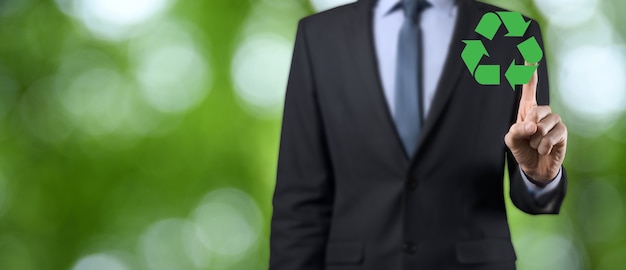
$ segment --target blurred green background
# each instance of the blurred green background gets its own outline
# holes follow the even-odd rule
[[[88,270],[161,269],[263,269],[267,267],[269,225],[284,91],[298,18],[348,2],[344,0],[130,0],[0,0],[0,270],[61,269]],[[535,17],[542,24],[550,67],[553,108],[561,114],[570,131],[566,164],[571,182],[561,216],[530,217],[507,203],[520,270],[622,269],[626,262],[625,194],[626,160],[626,50],[623,37],[626,32],[626,0],[492,0],[488,2]]]

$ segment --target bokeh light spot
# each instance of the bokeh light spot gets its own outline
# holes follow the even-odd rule
[[[129,37],[136,28],[138,26],[164,13],[170,7],[170,0],[135,0],[131,1],[121,0],[74,0],[71,2],[67,0],[56,0],[57,5],[63,12],[81,20],[87,29],[99,37],[112,40],[121,40]]]
[[[71,270],[125,270],[130,269],[123,261],[110,254],[101,253],[89,255],[80,259],[74,266]]]
[[[292,44],[285,39],[277,35],[268,33],[261,33],[246,38],[239,47],[233,60],[231,73],[232,73],[235,88],[239,96],[244,101],[246,108],[251,110],[254,115],[263,117],[270,115],[277,116],[277,113],[281,110],[288,78],[292,49]]]
[[[120,74],[113,70],[101,68],[97,69],[86,70],[79,74],[62,93],[61,101],[64,107],[72,116],[76,123],[91,135],[96,135],[112,133],[119,128],[129,114],[130,105],[128,95],[130,90],[128,85],[126,85]]]
[[[121,73],[110,57],[103,52],[92,50],[81,50],[69,53],[61,58],[63,63],[55,76],[54,92],[58,104],[62,110],[58,110],[53,116],[67,118],[70,123],[88,136],[102,138],[113,135],[119,138],[133,139],[158,132],[162,129],[162,121],[163,115],[146,102],[136,83],[131,76]],[[38,90],[38,95],[47,92]],[[107,140],[110,145],[111,140]]]
[[[593,123],[597,126],[603,123],[612,122],[623,113],[626,108],[626,77],[626,59],[624,48],[620,46],[582,46],[565,52],[558,58],[560,71],[558,75],[559,94],[564,103],[578,119]]]
[[[205,248],[215,255],[216,260],[215,264],[223,266],[229,265],[240,261],[246,253],[256,247],[262,225],[262,217],[259,208],[252,198],[248,194],[236,189],[227,188],[213,191],[206,196],[192,214],[192,219],[196,225],[196,235]]]
[[[187,222],[184,224],[182,237],[184,250],[195,266],[200,269],[206,269],[208,266],[213,265],[213,260],[215,255],[203,244],[201,240],[197,235],[199,229],[194,222]]]
[[[138,70],[138,78],[142,92],[147,101],[157,109],[164,112],[179,112],[187,110],[202,101],[207,92],[204,84],[206,73],[206,66],[202,60],[203,58],[198,52],[191,48],[179,46],[158,48],[146,54]]]
[[[167,7],[168,1],[166,0],[135,0],[131,1],[121,0],[80,0],[85,4],[86,11],[89,15],[93,15],[98,19],[111,24],[118,25],[130,25],[139,23],[146,20],[162,11]]]
[[[310,1],[316,11],[320,12],[326,10],[342,5],[354,2],[356,2],[356,0],[312,0]]]
[[[165,219],[154,223],[144,232],[141,238],[139,248],[148,269],[156,270],[183,269],[194,269],[195,266],[186,251],[184,243],[185,238],[184,233],[188,226],[188,221],[181,219]]]
[[[624,211],[623,200],[618,190],[610,182],[602,180],[597,180],[586,184],[582,190],[582,194],[578,197],[577,206],[579,221],[583,228],[586,238],[593,242],[604,241],[608,241],[622,228]]]
[[[210,68],[205,60],[207,56],[201,54],[187,28],[178,22],[168,21],[156,25],[143,35],[133,39],[130,45],[129,53],[134,62],[136,77],[143,97],[153,108],[162,112],[170,113],[183,112],[192,108],[202,102],[209,92],[211,81]]]
[[[519,258],[523,258],[518,262],[518,266],[521,269],[546,270],[573,270],[584,269],[584,264],[583,257],[579,252],[571,240],[563,236],[539,231],[526,231],[518,240],[514,241],[516,250]]]
[[[579,25],[590,19],[596,11],[598,4],[598,0],[534,0],[535,4],[544,17],[552,24],[564,27],[570,27]]]
[[[563,57],[563,54],[572,50],[586,45],[601,46],[613,45],[619,42],[619,36],[609,20],[603,14],[599,14],[594,16],[584,24],[573,28],[566,28],[553,25],[549,25],[544,32],[547,46],[548,44],[551,52],[558,57]]]

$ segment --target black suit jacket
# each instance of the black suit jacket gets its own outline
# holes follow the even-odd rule
[[[299,24],[286,96],[271,227],[270,270],[277,270],[498,269],[514,269],[516,256],[510,240],[503,194],[503,175],[507,159],[511,186],[510,196],[517,207],[528,214],[557,214],[564,196],[567,179],[565,174],[558,188],[537,200],[527,191],[516,165],[502,139],[515,120],[522,87],[513,92],[504,77],[500,86],[478,85],[460,58],[464,39],[481,39],[473,30],[484,13],[502,9],[469,0],[460,0],[456,26],[443,72],[430,111],[425,120],[415,153],[410,160],[404,152],[386,103],[378,73],[372,33],[371,15],[373,0],[361,0],[355,3],[304,18]],[[481,64],[499,64],[505,70],[514,58],[519,65],[524,62],[515,45],[526,39],[503,37],[506,31],[503,26],[493,41],[483,40],[491,56],[482,60]],[[548,104],[549,96],[545,56],[539,68],[538,104]],[[543,47],[539,26],[533,21],[526,34],[535,36]]]

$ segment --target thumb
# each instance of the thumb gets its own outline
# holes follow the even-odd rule
[[[509,132],[505,136],[505,142],[508,147],[512,149],[520,146],[524,141],[527,144],[528,139],[537,132],[537,124],[530,122],[520,122],[513,124],[510,128]]]

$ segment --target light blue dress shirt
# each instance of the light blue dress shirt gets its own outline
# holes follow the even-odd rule
[[[438,85],[448,52],[457,17],[457,6],[455,0],[428,0],[432,6],[423,10],[420,16],[420,25],[422,32],[421,44],[423,52],[421,56],[423,74],[422,79],[422,94],[423,118],[427,116]],[[405,18],[402,10],[393,8],[402,0],[378,0],[373,12],[373,27],[377,60],[378,60],[379,72],[386,100],[393,116],[395,105],[395,81],[397,46],[399,32]],[[532,183],[520,169],[520,173],[529,191],[537,197],[556,188],[561,180],[562,172],[560,171],[555,179],[543,188]]]

